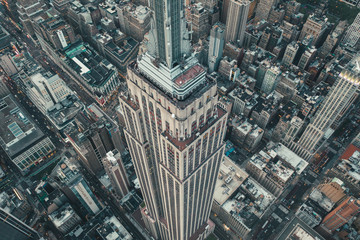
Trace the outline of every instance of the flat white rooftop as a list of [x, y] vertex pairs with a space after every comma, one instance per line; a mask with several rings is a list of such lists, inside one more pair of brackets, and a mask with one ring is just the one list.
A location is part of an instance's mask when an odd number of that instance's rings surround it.
[[220, 166], [219, 176], [216, 183], [214, 195], [214, 199], [219, 205], [223, 205], [226, 200], [233, 194], [248, 177], [249, 175], [244, 171], [237, 165], [232, 161], [228, 157], [224, 156], [223, 161]]

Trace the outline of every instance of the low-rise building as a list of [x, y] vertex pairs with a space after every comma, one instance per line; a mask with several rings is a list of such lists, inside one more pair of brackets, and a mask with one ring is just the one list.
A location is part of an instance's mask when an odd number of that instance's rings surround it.
[[118, 72], [114, 65], [107, 60], [103, 58], [92, 48], [87, 43], [81, 42], [76, 43], [66, 50], [60, 52], [60, 64], [66, 72], [68, 72], [79, 85], [101, 105], [105, 104], [109, 100], [111, 95], [116, 91], [120, 83]]
[[264, 132], [265, 131], [255, 124], [252, 124], [250, 120], [249, 122], [247, 119], [235, 117], [232, 121], [231, 123], [232, 129], [230, 138], [233, 143], [239, 147], [242, 147], [249, 150], [253, 150], [257, 147], [261, 140], [264, 133]]
[[138, 51], [139, 43], [134, 39], [130, 37], [128, 37], [124, 39], [118, 44], [115, 44], [115, 43], [111, 41], [107, 43], [103, 46], [104, 48], [105, 57], [120, 70], [125, 73], [128, 63], [136, 58], [136, 55]]
[[[32, 213], [33, 209], [33, 208], [29, 203], [27, 197], [26, 199], [26, 195], [17, 188], [13, 188], [13, 193], [8, 192], [10, 193], [9, 194], [5, 191], [3, 191], [0, 195], [0, 208], [4, 209], [4, 210], [20, 220], [23, 221]], [[0, 174], [1, 178], [5, 178], [5, 174]]]
[[214, 200], [212, 210], [222, 222], [228, 226], [235, 234], [242, 238], [246, 238], [254, 225], [258, 222], [273, 203], [276, 198], [253, 179], [233, 162], [228, 158], [226, 156], [220, 166], [220, 174], [215, 189]]
[[240, 116], [248, 117], [251, 113], [254, 108], [257, 104], [258, 103], [257, 99], [259, 98], [259, 95], [255, 92], [251, 90], [246, 88], [242, 88], [238, 87], [231, 92], [229, 94], [229, 98], [233, 101], [233, 105], [232, 112]]
[[97, 227], [96, 232], [100, 235], [102, 239], [106, 239], [127, 240], [132, 240], [133, 238], [130, 234], [115, 216], [110, 216], [112, 217], [106, 217], [101, 225]]
[[79, 36], [75, 35], [73, 28], [68, 24], [65, 21], [61, 16], [59, 16], [57, 11], [53, 8], [48, 10], [33, 20], [35, 33], [38, 39], [40, 44], [45, 51], [50, 47], [56, 50], [65, 48], [79, 40]]
[[140, 42], [144, 39], [144, 35], [149, 31], [151, 26], [150, 22], [151, 18], [151, 12], [149, 8], [145, 6], [140, 5], [139, 7], [134, 4], [124, 2], [120, 2], [116, 8], [117, 10], [120, 29], [122, 32]]
[[24, 82], [26, 89], [26, 93], [29, 98], [34, 104], [51, 122], [59, 130], [65, 127], [68, 123], [72, 121], [75, 116], [83, 107], [82, 103], [79, 100], [66, 85], [65, 83], [57, 74], [55, 75], [37, 73], [29, 77], [29, 81]]
[[334, 207], [335, 203], [321, 191], [317, 188], [315, 188], [311, 193], [309, 196], [310, 200], [314, 201], [315, 202], [323, 209], [327, 212], [330, 212], [333, 207]]
[[257, 125], [261, 127], [263, 129], [265, 129], [268, 124], [275, 115], [280, 107], [281, 99], [282, 101], [283, 96], [275, 91], [269, 95], [265, 97], [261, 97], [257, 99], [258, 102], [251, 113], [251, 117]]
[[246, 171], [256, 180], [273, 194], [278, 197], [283, 191], [291, 182], [295, 176], [301, 174], [307, 166], [308, 164], [306, 161], [298, 156], [289, 149], [282, 144], [273, 144], [271, 141], [266, 148], [258, 153], [252, 156], [246, 167]]
[[349, 187], [355, 191], [358, 192], [360, 191], [359, 182], [360, 184], [360, 148], [352, 144], [350, 144], [344, 153], [339, 159], [339, 161], [330, 171], [331, 175], [336, 177], [342, 181]]
[[297, 210], [296, 214], [299, 218], [312, 228], [319, 225], [321, 223], [322, 219], [320, 215], [316, 212], [315, 212], [313, 208], [309, 206], [305, 203], [301, 205], [301, 207]]
[[49, 218], [58, 230], [64, 234], [68, 233], [69, 232], [76, 226], [81, 222], [81, 220], [69, 203], [67, 203], [60, 208], [50, 214], [49, 213]]
[[41, 162], [50, 157], [56, 148], [50, 139], [50, 138], [45, 135], [23, 109], [16, 103], [14, 98], [10, 95], [0, 99], [0, 119], [2, 119], [2, 123], [0, 126], [0, 145], [11, 160], [20, 170], [23, 174], [29, 171], [31, 167]]

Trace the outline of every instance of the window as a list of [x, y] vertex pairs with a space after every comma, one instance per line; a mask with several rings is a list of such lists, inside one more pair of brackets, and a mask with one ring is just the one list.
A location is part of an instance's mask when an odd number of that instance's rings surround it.
[[197, 124], [196, 119], [192, 124], [192, 129], [191, 130], [192, 134], [193, 134], [197, 127]]
[[199, 127], [202, 127], [204, 124], [204, 115], [201, 115], [199, 119]]
[[169, 132], [170, 131], [170, 127], [169, 122], [166, 121], [166, 131]]
[[212, 113], [211, 109], [208, 109], [206, 119], [207, 122], [211, 116], [211, 111]]

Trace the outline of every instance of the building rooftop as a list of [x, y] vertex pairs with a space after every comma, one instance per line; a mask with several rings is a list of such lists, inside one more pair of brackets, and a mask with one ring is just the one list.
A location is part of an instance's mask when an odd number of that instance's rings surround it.
[[252, 157], [249, 162], [258, 168], [268, 173], [269, 176], [275, 176], [282, 180], [283, 183], [285, 183], [296, 173], [301, 174], [303, 170], [307, 167], [308, 163], [290, 150], [281, 143], [275, 144], [270, 142], [265, 149], [254, 155]]
[[195, 78], [200, 75], [204, 73], [205, 72], [204, 68], [199, 65], [201, 64], [198, 64], [191, 67], [181, 74], [181, 75], [174, 79], [174, 82], [179, 86], [185, 85], [186, 83], [194, 78]]
[[0, 100], [0, 118], [3, 122], [0, 126], [0, 131], [1, 145], [11, 158], [15, 157], [30, 146], [40, 141], [45, 137], [43, 133], [32, 121], [27, 112], [24, 110], [16, 103], [14, 98], [10, 94], [4, 98]]
[[305, 203], [303, 203], [299, 209], [298, 208], [297, 215], [300, 212], [307, 215], [307, 217], [312, 219], [312, 221], [318, 225], [321, 223], [322, 219], [322, 217], [310, 206], [309, 206]]
[[48, 111], [48, 115], [58, 128], [59, 129], [61, 129], [65, 127], [69, 122], [73, 121], [74, 118], [78, 112], [82, 110], [84, 106], [83, 105], [75, 95], [68, 95], [67, 98], [60, 102], [56, 104], [50, 109]]
[[283, 160], [285, 161], [292, 166], [293, 170], [294, 168], [297, 174], [301, 174], [305, 169], [308, 165], [308, 162], [307, 162], [303, 159], [297, 155], [288, 148], [282, 144], [280, 143], [276, 145], [273, 151]]
[[121, 47], [117, 45], [111, 41], [105, 45], [105, 48], [112, 54], [121, 62], [125, 62], [136, 48], [139, 44], [136, 40], [130, 37], [128, 37], [122, 42], [124, 43]]
[[139, 22], [144, 22], [145, 19], [149, 17], [150, 17], [151, 12], [149, 8], [145, 6], [139, 5], [141, 6], [136, 6], [135, 10], [131, 11], [130, 12], [134, 18], [138, 19]]
[[49, 215], [50, 220], [51, 220], [56, 227], [60, 227], [61, 226], [65, 223], [71, 218], [72, 218], [74, 214], [76, 214], [73, 209], [68, 202], [66, 204], [62, 206], [62, 207], [50, 214]]
[[245, 181], [241, 186], [242, 189], [251, 195], [252, 198], [255, 199], [255, 204], [257, 207], [257, 211], [253, 213], [258, 217], [261, 218], [264, 213], [267, 209], [275, 200], [275, 196], [268, 191], [263, 187], [255, 180], [250, 177], [245, 180]]
[[106, 217], [104, 220], [103, 224], [100, 225], [96, 230], [100, 236], [104, 239], [109, 240], [130, 240], [133, 238], [125, 228], [115, 216], [110, 216], [112, 217]]
[[238, 192], [234, 194], [232, 198], [228, 199], [222, 206], [224, 210], [230, 213], [236, 220], [240, 222], [248, 228], [251, 229], [256, 222], [260, 219], [268, 208], [272, 205], [276, 198], [256, 181], [249, 177], [242, 184]]
[[238, 87], [228, 94], [233, 98], [238, 98], [246, 102], [246, 108], [251, 108], [258, 104], [258, 100], [259, 96], [258, 94], [247, 88], [244, 88]]
[[281, 179], [283, 183], [286, 183], [294, 173], [295, 171], [290, 168], [286, 167], [279, 159], [275, 159], [276, 155], [271, 155], [261, 150], [260, 152], [252, 156], [250, 163], [257, 167], [258, 168], [266, 172], [268, 172], [268, 175], [273, 175]]
[[[199, 98], [207, 91], [217, 83], [212, 78], [205, 76], [205, 81], [201, 83], [198, 87], [192, 88], [191, 89], [191, 94], [186, 96], [185, 97], [185, 98], [180, 100], [169, 95], [166, 89], [154, 82], [149, 80], [144, 74], [144, 73], [139, 70], [138, 65], [136, 61], [132, 61], [128, 66], [128, 68], [132, 69], [133, 72], [140, 77], [151, 86], [154, 88], [160, 90], [157, 92], [167, 98], [171, 103], [183, 109], [190, 104], [196, 99]], [[156, 62], [151, 63], [156, 65]]]
[[219, 205], [223, 205], [226, 200], [235, 192], [244, 181], [248, 178], [248, 174], [226, 156], [225, 155], [221, 164], [218, 179], [216, 183], [214, 195], [214, 199]]
[[317, 203], [319, 206], [328, 212], [334, 207], [335, 203], [322, 192], [318, 189], [316, 188], [311, 192], [310, 197], [310, 199]]
[[307, 224], [297, 217], [294, 217], [286, 226], [276, 239], [277, 240], [325, 240], [323, 237], [310, 227]]
[[[20, 69], [24, 71], [27, 75], [31, 75], [41, 70], [42, 69], [36, 62], [32, 56], [27, 52], [23, 52], [18, 55], [13, 56], [12, 59], [18, 69], [20, 70]], [[22, 74], [21, 72], [18, 74]]]
[[70, 159], [64, 158], [60, 160], [57, 165], [54, 169], [52, 173], [53, 175], [57, 176], [61, 183], [66, 184], [64, 185], [69, 185], [75, 182], [80, 178], [82, 177], [82, 176], [77, 166], [73, 163], [68, 160]]
[[70, 46], [70, 48], [63, 52], [64, 59], [67, 64], [76, 72], [84, 78], [84, 79], [90, 86], [99, 87], [103, 86], [114, 74], [117, 74], [116, 69], [114, 66], [101, 56], [93, 49], [86, 43], [79, 42]]

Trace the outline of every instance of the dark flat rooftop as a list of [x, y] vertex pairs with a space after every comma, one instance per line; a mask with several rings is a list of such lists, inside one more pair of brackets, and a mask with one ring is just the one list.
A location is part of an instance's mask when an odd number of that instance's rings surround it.
[[[0, 219], [1, 239], [12, 240], [30, 240], [39, 239], [39, 237], [35, 230], [32, 229], [28, 226], [23, 223], [18, 219], [8, 214], [2, 209], [0, 209]], [[18, 230], [14, 227], [10, 225], [14, 225], [17, 227], [21, 229], [21, 231]]]
[[126, 60], [135, 48], [137, 47], [138, 43], [136, 40], [130, 37], [129, 37], [124, 40], [127, 43], [123, 45], [121, 48], [114, 43], [112, 42], [108, 42], [110, 43], [106, 44], [105, 48], [109, 51], [114, 55], [122, 62], [126, 61]]
[[[104, 85], [111, 76], [116, 73], [114, 69], [110, 69], [105, 66], [111, 64], [107, 60], [102, 57], [94, 50], [89, 46], [80, 42], [74, 45], [69, 49], [66, 50], [67, 60], [68, 65], [72, 68], [87, 81], [90, 85], [95, 86], [100, 86]], [[83, 68], [83, 67], [78, 64], [74, 59], [75, 58], [84, 66], [89, 70], [86, 73]]]
[[[33, 144], [37, 142], [45, 136], [40, 129], [29, 120], [28, 113], [24, 110], [16, 103], [14, 98], [10, 94], [4, 98], [0, 100], [0, 118], [2, 122], [0, 125], [0, 136], [1, 140], [0, 144], [11, 157], [15, 157], [19, 153]], [[24, 134], [29, 131], [32, 131], [27, 134]], [[15, 142], [11, 144], [12, 140]], [[7, 143], [10, 145], [6, 147]]]

